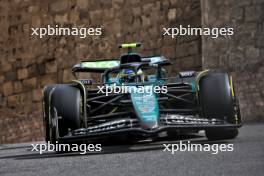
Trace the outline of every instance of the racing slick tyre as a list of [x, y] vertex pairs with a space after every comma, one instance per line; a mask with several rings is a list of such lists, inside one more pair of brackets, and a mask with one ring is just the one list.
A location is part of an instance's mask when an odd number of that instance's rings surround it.
[[[202, 77], [199, 82], [199, 86], [200, 90], [199, 95], [200, 103], [204, 117], [209, 119], [214, 118], [222, 120], [228, 123], [235, 123], [234, 97], [233, 86], [231, 89], [230, 80], [228, 74], [223, 72], [213, 72], [215, 73], [210, 73]], [[206, 137], [210, 140], [217, 140], [230, 139], [235, 138], [238, 134], [238, 129], [232, 129], [222, 128], [220, 129], [214, 129], [206, 130]]]
[[210, 140], [219, 140], [232, 139], [236, 137], [237, 137], [238, 133], [238, 129], [209, 129], [211, 130], [207, 130], [205, 131], [206, 137]]
[[46, 86], [45, 87], [43, 90], [43, 97], [42, 102], [43, 106], [42, 110], [43, 108], [43, 122], [44, 128], [45, 140], [47, 143], [50, 139], [50, 129], [49, 131], [50, 127], [49, 128], [50, 121], [49, 112], [50, 100], [49, 100], [51, 89], [52, 91], [52, 87], [53, 88], [58, 84], [55, 84]]
[[81, 105], [82, 99], [81, 94], [79, 89], [71, 86], [69, 85], [60, 85], [55, 87], [53, 92], [51, 93], [50, 110], [51, 117], [52, 121], [51, 130], [51, 143], [55, 143], [58, 139], [60, 137], [67, 135], [69, 129], [73, 130], [79, 128], [80, 128], [81, 110]]

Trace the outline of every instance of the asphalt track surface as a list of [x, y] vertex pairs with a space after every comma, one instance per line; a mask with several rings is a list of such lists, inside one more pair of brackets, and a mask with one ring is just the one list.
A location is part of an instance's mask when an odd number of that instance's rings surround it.
[[[240, 134], [235, 140], [223, 141], [217, 141], [209, 142], [202, 134], [194, 135], [180, 136], [177, 140], [173, 139], [166, 139], [166, 141], [144, 142], [139, 144], [126, 144], [116, 143], [102, 147], [102, 152], [94, 153], [89, 153], [85, 155], [81, 155], [77, 152], [73, 153], [62, 153], [48, 152], [41, 155], [39, 153], [31, 151], [31, 143], [15, 144], [4, 144], [0, 145], [0, 176], [12, 176], [16, 175], [23, 176], [44, 176], [53, 175], [57, 176], [62, 175], [78, 176], [79, 175], [104, 176], [132, 175], [134, 176], [147, 175], [156, 176], [171, 175], [176, 176], [185, 175], [183, 176], [193, 175], [197, 176], [202, 175], [223, 175], [234, 176], [232, 175], [259, 176], [264, 175], [264, 124], [254, 124], [250, 125], [244, 125], [240, 130]], [[168, 152], [164, 152], [164, 143], [178, 144], [179, 140], [190, 141], [194, 143], [207, 144], [219, 143], [234, 144], [234, 151], [230, 152], [220, 152], [214, 155], [209, 152], [176, 152], [172, 154]]]

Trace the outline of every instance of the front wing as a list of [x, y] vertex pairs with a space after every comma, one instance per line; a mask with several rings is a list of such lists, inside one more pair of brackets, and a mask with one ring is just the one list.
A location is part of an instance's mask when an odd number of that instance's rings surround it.
[[59, 138], [58, 140], [61, 142], [65, 142], [87, 140], [94, 140], [102, 138], [106, 138], [111, 136], [130, 135], [135, 135], [145, 137], [150, 137], [155, 136], [161, 132], [165, 131], [188, 130], [204, 130], [212, 128], [229, 128], [227, 129], [237, 128], [241, 127], [241, 124], [234, 124], [228, 123], [222, 120], [211, 118], [213, 119], [198, 118], [200, 117], [189, 115], [176, 115], [169, 114], [171, 115], [162, 115], [159, 120], [157, 127], [152, 129], [148, 129], [141, 127], [139, 120], [136, 119], [126, 118], [119, 119], [97, 125], [92, 126], [87, 128], [82, 128], [72, 131], [67, 135]]

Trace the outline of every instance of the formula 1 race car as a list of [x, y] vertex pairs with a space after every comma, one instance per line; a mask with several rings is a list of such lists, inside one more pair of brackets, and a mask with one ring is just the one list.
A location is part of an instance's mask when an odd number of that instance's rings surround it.
[[[85, 61], [73, 66], [72, 71], [76, 79], [68, 84], [56, 84], [46, 86], [43, 91], [43, 104], [45, 137], [46, 141], [51, 141], [51, 143], [64, 142], [98, 140], [111, 137], [117, 138], [122, 137], [133, 140], [138, 139], [154, 138], [161, 133], [171, 134], [175, 134], [180, 131], [194, 131], [205, 130], [206, 137], [210, 140], [234, 139], [238, 134], [238, 129], [241, 125], [241, 120], [238, 100], [236, 96], [231, 76], [222, 71], [214, 71], [206, 70], [197, 72], [195, 71], [188, 71], [180, 72], [172, 77], [166, 77], [166, 72], [165, 67], [171, 65], [171, 62], [163, 56], [153, 56], [143, 57], [136, 53], [132, 52], [132, 48], [139, 47], [140, 43], [133, 43], [131, 44], [122, 44], [119, 48], [127, 48], [128, 52], [124, 54], [118, 59], [107, 60]], [[102, 83], [94, 83], [92, 79], [88, 78], [82, 79], [78, 76], [85, 73], [93, 74], [97, 73], [101, 75]]]

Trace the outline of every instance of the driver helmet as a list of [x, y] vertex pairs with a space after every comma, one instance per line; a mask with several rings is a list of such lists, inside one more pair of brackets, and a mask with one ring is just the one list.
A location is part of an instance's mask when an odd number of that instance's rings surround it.
[[[135, 72], [131, 69], [124, 69], [120, 75], [120, 78], [125, 78], [129, 80], [134, 80], [136, 75], [135, 76]], [[143, 75], [144, 78], [143, 72], [140, 68], [137, 73], [137, 76], [140, 76], [141, 80]]]

